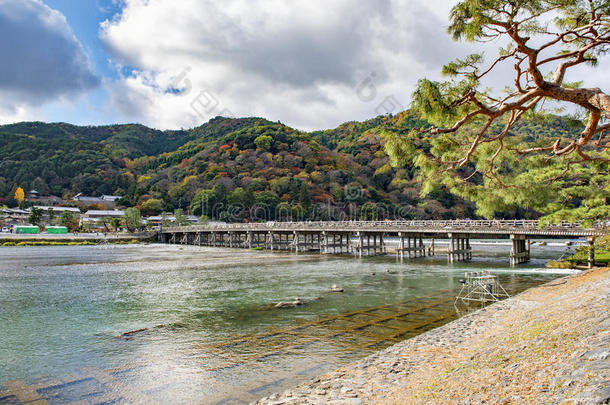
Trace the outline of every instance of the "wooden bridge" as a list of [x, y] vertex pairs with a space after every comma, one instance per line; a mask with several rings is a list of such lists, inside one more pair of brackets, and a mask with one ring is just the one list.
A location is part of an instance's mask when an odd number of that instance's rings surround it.
[[[589, 267], [593, 266], [595, 261], [593, 245], [595, 238], [607, 233], [605, 227], [582, 228], [579, 224], [565, 223], [543, 226], [536, 221], [528, 220], [469, 220], [415, 221], [355, 221], [277, 222], [230, 224], [215, 224], [165, 228], [159, 231], [159, 241], [165, 243], [220, 247], [278, 250], [298, 252], [318, 252], [326, 254], [352, 254], [360, 257], [387, 254], [387, 247], [384, 238], [398, 238], [397, 257], [402, 259], [436, 255], [435, 239], [448, 239], [447, 258], [450, 263], [472, 259], [471, 238], [499, 239], [510, 239], [512, 243], [510, 254], [510, 262], [512, 266], [529, 261], [530, 255], [530, 239], [535, 238], [557, 238], [570, 239], [585, 238], [589, 245]], [[424, 239], [429, 240], [428, 244], [424, 244]]]

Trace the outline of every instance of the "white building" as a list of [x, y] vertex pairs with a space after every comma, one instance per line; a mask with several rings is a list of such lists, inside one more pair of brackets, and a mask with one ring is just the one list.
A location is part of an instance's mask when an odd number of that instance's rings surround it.
[[83, 214], [81, 218], [81, 222], [94, 222], [101, 218], [107, 217], [110, 218], [123, 218], [126, 213], [122, 210], [90, 210]]

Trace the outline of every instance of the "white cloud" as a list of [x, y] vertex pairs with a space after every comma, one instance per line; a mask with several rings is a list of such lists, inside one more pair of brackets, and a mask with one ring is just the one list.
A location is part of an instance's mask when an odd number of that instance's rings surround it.
[[[131, 118], [162, 129], [199, 125], [208, 119], [227, 110], [236, 116], [262, 116], [304, 129], [332, 127], [344, 121], [374, 117], [379, 104], [388, 96], [393, 96], [405, 107], [416, 80], [433, 70], [441, 70], [437, 59], [460, 54], [461, 46], [456, 46], [445, 33], [449, 8], [446, 1], [401, 0], [361, 1], [350, 0], [293, 2], [278, 0], [231, 0], [220, 2], [209, 0], [127, 0], [121, 15], [102, 24], [100, 36], [114, 62], [134, 69], [108, 86], [113, 106]], [[372, 73], [377, 97], [359, 97], [355, 88]]]
[[[114, 63], [130, 68], [118, 79], [107, 83], [111, 108], [130, 120], [161, 128], [189, 127], [199, 125], [215, 115], [261, 116], [307, 130], [333, 127], [345, 121], [367, 119], [399, 105], [408, 107], [410, 95], [418, 79], [425, 77], [437, 79], [444, 63], [471, 52], [480, 52], [480, 46], [454, 42], [446, 32], [450, 8], [456, 1], [434, 0], [318, 0], [298, 1], [272, 0], [125, 0], [122, 13], [101, 25], [100, 36]], [[487, 84], [499, 89], [504, 88], [506, 73], [512, 77], [512, 67], [507, 65], [491, 76]], [[589, 83], [607, 83], [602, 72], [579, 69], [579, 75], [585, 75]], [[496, 44], [482, 46], [488, 56], [494, 57]]]
[[9, 122], [21, 119], [28, 119], [38, 114], [38, 109], [43, 103], [57, 99], [63, 96], [76, 94], [96, 86], [99, 81], [91, 70], [88, 59], [81, 45], [72, 33], [63, 14], [48, 7], [39, 0], [0, 0], [0, 52], [2, 59], [0, 66], [0, 122]]

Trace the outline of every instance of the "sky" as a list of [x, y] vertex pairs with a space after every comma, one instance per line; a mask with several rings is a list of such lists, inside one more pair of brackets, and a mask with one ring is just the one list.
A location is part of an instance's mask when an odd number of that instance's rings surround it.
[[[424, 77], [439, 80], [442, 64], [480, 49], [471, 44], [454, 42], [447, 33], [448, 17], [453, 1], [445, 0], [221, 0], [0, 0], [0, 124], [26, 121], [67, 122], [80, 125], [97, 125], [135, 122], [159, 129], [178, 129], [199, 126], [217, 115], [236, 117], [259, 116], [304, 130], [333, 128], [345, 121], [362, 120], [407, 109], [417, 81]], [[585, 85], [610, 89], [610, 78], [603, 74], [605, 64], [603, 60], [598, 69], [579, 68], [577, 75], [585, 78]], [[491, 85], [501, 86], [509, 65], [490, 78]], [[497, 44], [485, 45], [490, 52]]]

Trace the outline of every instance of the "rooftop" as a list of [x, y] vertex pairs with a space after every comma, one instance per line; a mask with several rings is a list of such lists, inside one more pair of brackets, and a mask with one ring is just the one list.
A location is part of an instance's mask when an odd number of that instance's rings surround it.
[[124, 216], [124, 211], [122, 210], [89, 210], [83, 215], [88, 216]]

